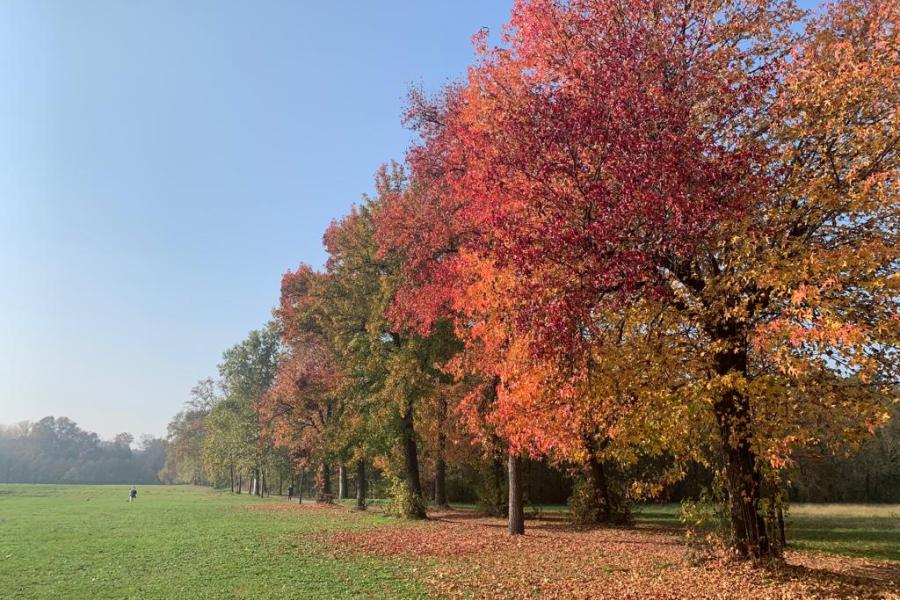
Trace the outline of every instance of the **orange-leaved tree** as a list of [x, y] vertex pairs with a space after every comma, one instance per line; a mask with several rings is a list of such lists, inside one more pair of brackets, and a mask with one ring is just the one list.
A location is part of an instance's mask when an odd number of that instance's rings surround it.
[[[435, 188], [469, 237], [457, 240], [494, 267], [510, 274], [505, 335], [514, 343], [527, 339], [530, 353], [579, 385], [598, 374], [577, 403], [592, 401], [594, 385], [612, 402], [597, 406], [598, 412], [614, 415], [626, 401], [643, 407], [665, 395], [689, 410], [700, 410], [715, 425], [726, 479], [733, 545], [742, 556], [762, 557], [772, 552], [760, 512], [762, 477], [785, 461], [792, 446], [825, 436], [848, 442], [881, 422], [896, 374], [897, 345], [896, 162], [896, 7], [883, 1], [842, 2], [812, 24], [799, 41], [791, 28], [800, 15], [791, 2], [697, 2], [590, 0], [517, 2], [503, 48], [485, 46], [464, 85], [451, 89], [443, 111], [421, 111], [427, 169], [437, 164]], [[656, 345], [632, 346], [648, 363], [656, 352], [663, 357], [624, 397], [611, 394], [617, 343], [615, 321], [637, 306], [646, 319], [634, 331], [660, 330]]]

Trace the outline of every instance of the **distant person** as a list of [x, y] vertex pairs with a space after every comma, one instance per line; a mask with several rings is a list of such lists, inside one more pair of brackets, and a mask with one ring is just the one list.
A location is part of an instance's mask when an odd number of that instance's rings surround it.
[[294, 493], [294, 487], [293, 485], [289, 485], [288, 490], [288, 497], [289, 501], [291, 501], [293, 497]]
[[133, 485], [129, 491], [128, 499], [129, 503], [133, 502], [136, 498], [137, 494], [137, 490]]

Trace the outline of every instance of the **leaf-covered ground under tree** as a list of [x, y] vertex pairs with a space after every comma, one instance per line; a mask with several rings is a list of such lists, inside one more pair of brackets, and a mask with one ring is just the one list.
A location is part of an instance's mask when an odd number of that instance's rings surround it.
[[400, 524], [390, 527], [332, 532], [325, 537], [337, 555], [400, 556], [427, 564], [423, 577], [432, 593], [449, 598], [718, 598], [900, 598], [900, 563], [788, 551], [785, 565], [775, 568], [757, 568], [720, 557], [700, 557], [697, 550], [689, 548], [677, 532], [658, 528], [602, 528], [577, 531], [558, 517], [529, 522], [526, 536], [509, 538], [502, 520], [479, 517], [468, 511], [447, 511], [435, 514], [426, 522]]

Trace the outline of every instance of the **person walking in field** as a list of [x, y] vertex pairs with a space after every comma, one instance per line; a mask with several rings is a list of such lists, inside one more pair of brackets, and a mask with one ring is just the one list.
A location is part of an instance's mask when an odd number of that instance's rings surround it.
[[294, 494], [294, 487], [293, 485], [289, 485], [288, 490], [288, 495], [289, 503], [292, 499]]
[[135, 501], [137, 495], [137, 491], [135, 487], [133, 485], [129, 491], [128, 498], [129, 503]]

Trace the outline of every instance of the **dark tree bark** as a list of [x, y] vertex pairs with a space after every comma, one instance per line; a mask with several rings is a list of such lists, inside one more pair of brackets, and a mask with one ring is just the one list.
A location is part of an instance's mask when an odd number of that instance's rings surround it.
[[242, 473], [239, 472], [238, 477], [238, 489], [237, 493], [242, 495]]
[[602, 461], [598, 459], [595, 453], [592, 450], [589, 456], [587, 465], [590, 484], [600, 504], [600, 514], [598, 515], [600, 522], [607, 522], [611, 520], [612, 514], [612, 506], [607, 477], [604, 468]]
[[483, 500], [489, 516], [501, 517], [505, 518], [509, 516], [509, 500], [505, 493], [508, 491], [508, 485], [506, 481], [506, 471], [510, 465], [503, 466], [503, 451], [499, 449], [500, 440], [494, 439], [494, 451], [492, 455], [489, 473], [490, 479], [490, 485], [487, 496]]
[[508, 458], [509, 505], [508, 512], [508, 533], [511, 535], [523, 535], [525, 530], [524, 523], [524, 513], [522, 495], [521, 459], [510, 452]]
[[367, 491], [366, 468], [365, 460], [361, 458], [357, 461], [356, 478], [356, 508], [359, 510], [366, 510], [366, 495]]
[[298, 483], [296, 489], [296, 495], [298, 499], [298, 503], [302, 505], [302, 499], [305, 469], [301, 469], [299, 476]]
[[230, 465], [229, 469], [230, 473], [230, 485], [231, 493], [234, 493], [235, 489], [234, 470], [234, 466]]
[[446, 490], [446, 466], [445, 457], [447, 438], [445, 430], [447, 403], [444, 397], [442, 396], [439, 403], [439, 425], [437, 455], [435, 469], [435, 480], [434, 497], [436, 506], [445, 508], [448, 504]]
[[611, 522], [614, 513], [613, 498], [609, 488], [609, 482], [603, 462], [599, 457], [599, 452], [605, 448], [606, 441], [599, 443], [592, 435], [584, 436], [585, 447], [588, 457], [585, 467], [587, 480], [598, 505], [599, 511], [596, 516], [597, 522]]
[[786, 547], [785, 526], [783, 509], [781, 505], [779, 505], [776, 510], [776, 515], [780, 546], [782, 550]]
[[320, 488], [317, 501], [321, 503], [326, 502], [330, 502], [332, 499], [331, 479], [330, 466], [324, 461], [321, 466], [320, 477]]
[[[751, 444], [750, 407], [749, 400], [734, 389], [725, 392], [714, 404], [714, 411], [720, 435], [726, 474], [732, 542], [739, 555], [755, 559], [771, 556], [772, 550], [767, 537], [764, 519], [758, 510], [761, 497], [761, 476], [757, 466], [757, 458]], [[746, 343], [729, 343], [725, 350], [716, 356], [716, 367], [718, 375], [725, 375], [736, 372], [747, 374], [747, 360]]]
[[347, 472], [344, 465], [340, 463], [339, 468], [339, 485], [338, 496], [341, 500], [345, 499], [349, 497], [349, 492], [348, 477]]
[[406, 473], [406, 483], [408, 492], [418, 500], [412, 514], [407, 515], [414, 518], [426, 518], [425, 512], [418, 460], [417, 445], [413, 420], [413, 406], [412, 401], [408, 401], [401, 419], [401, 426], [402, 440], [404, 447], [404, 457]]
[[434, 494], [435, 503], [437, 507], [446, 508], [448, 504], [446, 489], [446, 464], [442, 456], [438, 456], [436, 463], [435, 483]]

